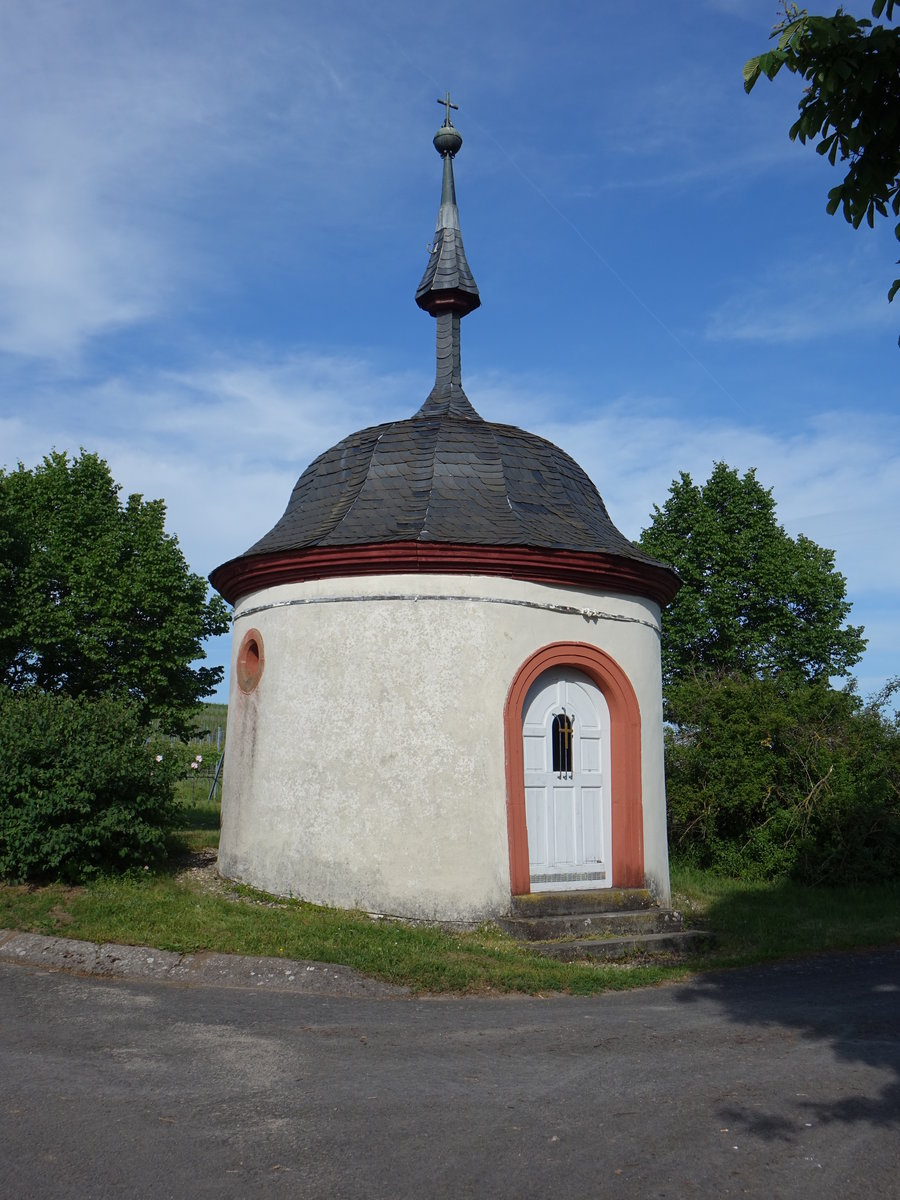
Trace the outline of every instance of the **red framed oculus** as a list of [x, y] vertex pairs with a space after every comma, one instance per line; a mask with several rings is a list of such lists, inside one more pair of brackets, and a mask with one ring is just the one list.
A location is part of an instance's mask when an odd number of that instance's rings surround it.
[[265, 654], [262, 636], [257, 629], [253, 628], [244, 633], [238, 652], [236, 666], [237, 681], [239, 689], [246, 694], [251, 693], [257, 686], [262, 676], [265, 664]]

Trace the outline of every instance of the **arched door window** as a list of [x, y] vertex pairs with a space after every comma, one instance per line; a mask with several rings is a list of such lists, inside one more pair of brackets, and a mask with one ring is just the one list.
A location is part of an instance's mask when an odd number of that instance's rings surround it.
[[564, 711], [555, 716], [552, 723], [552, 769], [554, 773], [560, 776], [573, 774], [573, 718]]

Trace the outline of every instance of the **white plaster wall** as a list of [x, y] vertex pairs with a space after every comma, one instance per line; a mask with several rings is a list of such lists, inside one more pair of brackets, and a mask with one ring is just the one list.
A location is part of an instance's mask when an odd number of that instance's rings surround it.
[[[645, 863], [648, 880], [664, 901], [669, 895], [663, 774], [658, 607], [650, 601], [482, 576], [394, 575], [319, 581], [275, 587], [245, 598], [235, 611], [234, 653], [248, 628], [258, 629], [264, 641], [265, 668], [257, 689], [247, 696], [239, 690], [232, 663], [219, 865], [222, 873], [277, 894], [292, 894], [318, 903], [428, 919], [469, 921], [506, 912], [510, 904], [503, 711], [511, 681], [524, 660], [547, 643], [572, 640], [593, 643], [611, 655], [631, 679], [641, 708]], [[600, 610], [619, 621], [489, 600]]]

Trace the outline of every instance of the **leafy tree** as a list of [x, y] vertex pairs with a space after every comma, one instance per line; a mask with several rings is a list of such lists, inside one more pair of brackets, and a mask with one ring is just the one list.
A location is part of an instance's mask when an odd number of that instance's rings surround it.
[[669, 706], [674, 725], [666, 733], [666, 769], [670, 840], [674, 854], [689, 863], [741, 878], [769, 878], [788, 875], [808, 884], [841, 884], [896, 880], [900, 874], [900, 724], [881, 713], [900, 681], [895, 681], [870, 704], [863, 705], [851, 687], [836, 691], [823, 681], [803, 682], [785, 676], [764, 678], [735, 676], [686, 678], [670, 688]]
[[123, 506], [106, 461], [84, 451], [75, 459], [54, 451], [33, 470], [0, 471], [0, 682], [16, 693], [31, 689], [74, 697], [130, 697], [143, 724], [155, 719], [166, 732], [184, 732], [186, 719], [221, 680], [223, 669], [191, 665], [204, 657], [203, 640], [228, 629], [227, 608], [218, 596], [208, 600], [206, 580], [190, 572], [175, 537], [164, 532], [165, 503], [130, 494]]
[[640, 545], [654, 556], [675, 566], [683, 579], [683, 587], [663, 615], [662, 665], [668, 700], [671, 683], [701, 674], [771, 677], [783, 672], [810, 680], [846, 675], [865, 649], [862, 627], [843, 626], [850, 609], [844, 577], [834, 569], [834, 554], [801, 534], [793, 540], [777, 521], [772, 493], [761, 485], [752, 469], [741, 478], [736, 470], [719, 461], [706, 484], [697, 486], [686, 472], [674, 481], [664, 507], [655, 506], [650, 526], [641, 534]]
[[[839, 8], [833, 17], [814, 16], [792, 3], [786, 3], [782, 20], [771, 33], [778, 43], [774, 49], [750, 59], [744, 66], [744, 89], [749, 93], [762, 75], [773, 80], [782, 67], [802, 77], [808, 84], [799, 103], [800, 116], [789, 130], [790, 139], [805, 141], [820, 138], [815, 149], [835, 166], [838, 159], [849, 164], [843, 181], [828, 192], [827, 212], [834, 214], [840, 207], [846, 219], [857, 229], [864, 219], [873, 227], [876, 215], [900, 217], [900, 30], [852, 17]], [[874, 0], [872, 14], [892, 21], [896, 0]], [[892, 300], [900, 288], [900, 278], [894, 280], [887, 297]], [[900, 221], [894, 231], [900, 240]]]

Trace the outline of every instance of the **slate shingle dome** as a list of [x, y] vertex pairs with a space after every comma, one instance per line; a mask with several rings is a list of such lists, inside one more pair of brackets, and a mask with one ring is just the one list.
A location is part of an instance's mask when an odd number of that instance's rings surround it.
[[410, 418], [364, 429], [346, 438], [317, 458], [300, 477], [278, 524], [243, 554], [213, 571], [210, 580], [232, 603], [249, 591], [280, 582], [361, 573], [420, 571], [501, 574], [548, 582], [595, 585], [603, 579], [614, 589], [643, 594], [665, 604], [680, 586], [675, 573], [640, 550], [613, 526], [598, 490], [574, 460], [550, 442], [516, 427], [487, 422], [474, 410], [460, 383], [460, 319], [480, 305], [480, 295], [464, 254], [451, 161], [463, 142], [448, 117], [433, 141], [444, 162], [441, 203], [429, 260], [416, 293], [416, 304], [437, 319], [437, 368], [434, 388], [421, 408]]
[[274, 528], [247, 551], [248, 555], [322, 547], [406, 541], [457, 543], [487, 546], [518, 546], [622, 555], [648, 563], [653, 562], [616, 529], [595, 486], [575, 461], [552, 443], [516, 427], [484, 421], [463, 397], [451, 401], [432, 396], [413, 418], [380, 425], [354, 433], [317, 458], [297, 481], [285, 512]]

